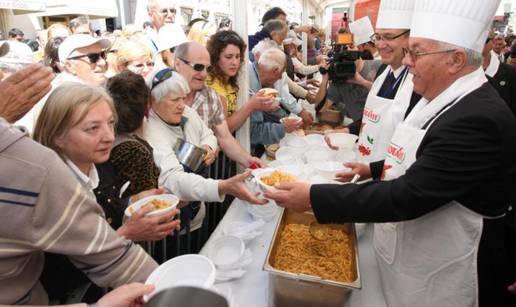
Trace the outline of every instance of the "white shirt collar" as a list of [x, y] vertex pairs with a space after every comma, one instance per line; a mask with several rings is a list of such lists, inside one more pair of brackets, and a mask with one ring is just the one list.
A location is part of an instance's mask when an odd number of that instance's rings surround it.
[[392, 70], [392, 67], [390, 67], [391, 71], [392, 71], [395, 78], [398, 78], [400, 74], [401, 74], [406, 67], [405, 65], [401, 65], [401, 66], [396, 69], [397, 70]]
[[494, 77], [494, 76], [497, 72], [499, 68], [500, 62], [497, 54], [492, 50], [490, 52], [490, 62], [488, 66], [485, 70], [485, 74], [489, 76], [490, 77]]
[[478, 67], [475, 71], [463, 76], [458, 79], [431, 101], [430, 102], [423, 97], [421, 99], [406, 118], [405, 122], [419, 129], [433, 116], [449, 103], [455, 100], [463, 97], [469, 93], [477, 89], [488, 81], [482, 68]]
[[81, 182], [83, 184], [91, 191], [98, 187], [99, 183], [99, 178], [97, 170], [94, 164], [93, 163], [91, 168], [89, 176], [83, 173], [71, 160], [67, 159], [66, 158], [66, 163]]

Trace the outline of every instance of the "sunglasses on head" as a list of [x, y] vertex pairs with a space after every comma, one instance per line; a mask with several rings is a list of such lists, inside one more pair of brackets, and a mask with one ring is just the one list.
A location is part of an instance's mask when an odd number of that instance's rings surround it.
[[76, 56], [68, 58], [68, 60], [75, 60], [80, 59], [86, 57], [88, 57], [89, 62], [92, 64], [96, 64], [100, 59], [101, 58], [105, 60], [106, 60], [107, 54], [107, 53], [104, 49], [103, 51], [96, 53], [91, 53], [83, 55]]
[[196, 71], [198, 72], [202, 72], [205, 68], [207, 72], [211, 72], [213, 69], [211, 65], [207, 65], [196, 63], [192, 63], [184, 59], [180, 58], [180, 60], [191, 67]]
[[152, 82], [151, 91], [158, 85], [160, 84], [171, 77], [172, 77], [174, 70], [170, 68], [166, 68], [161, 70], [153, 77]]
[[220, 35], [218, 38], [219, 41], [221, 42], [225, 42], [230, 40], [234, 40], [239, 41], [242, 39], [236, 34], [231, 33], [224, 35]]

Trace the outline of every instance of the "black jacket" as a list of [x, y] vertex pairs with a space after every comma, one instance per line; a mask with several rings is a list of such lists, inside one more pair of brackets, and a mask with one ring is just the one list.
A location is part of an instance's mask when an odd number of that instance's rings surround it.
[[515, 188], [516, 166], [516, 119], [490, 85], [486, 83], [478, 89], [467, 95], [458, 103], [443, 114], [430, 126], [417, 151], [415, 163], [407, 170], [406, 174], [392, 181], [375, 181], [363, 184], [333, 185], [313, 185], [311, 189], [311, 200], [313, 209], [318, 220], [323, 223], [334, 222], [393, 222], [414, 219], [432, 211], [455, 199], [477, 213], [489, 216], [497, 216], [507, 209], [510, 197]]
[[499, 69], [493, 77], [486, 76], [490, 83], [496, 90], [501, 97], [508, 105], [512, 111], [516, 116], [516, 68], [508, 64], [500, 63]]

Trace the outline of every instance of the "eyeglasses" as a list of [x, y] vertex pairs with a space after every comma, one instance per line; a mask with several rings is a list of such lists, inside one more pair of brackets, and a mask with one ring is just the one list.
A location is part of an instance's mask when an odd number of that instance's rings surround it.
[[167, 15], [168, 13], [172, 14], [176, 14], [177, 10], [174, 8], [164, 8], [160, 10], [160, 13], [163, 15]]
[[173, 74], [174, 70], [170, 68], [166, 68], [161, 70], [153, 77], [152, 82], [151, 91], [158, 85], [165, 81], [173, 76]]
[[386, 42], [394, 40], [410, 32], [410, 30], [407, 30], [399, 34], [395, 35], [386, 34], [384, 35], [378, 33], [374, 33], [374, 34], [370, 36], [371, 41], [373, 42], [382, 41], [386, 41]]
[[76, 56], [68, 58], [68, 60], [76, 60], [81, 59], [85, 57], [88, 57], [89, 62], [92, 64], [96, 64], [100, 59], [101, 58], [105, 61], [107, 57], [107, 53], [104, 49], [103, 51], [96, 53], [91, 53], [83, 55]]
[[132, 66], [138, 69], [143, 69], [145, 67], [152, 67], [150, 68], [154, 67], [154, 62], [150, 61], [149, 62], [143, 63], [133, 64]]
[[456, 51], [458, 49], [453, 49], [441, 50], [425, 52], [419, 52], [411, 50], [407, 48], [402, 48], [404, 57], [405, 57], [408, 55], [411, 60], [411, 61], [415, 62], [417, 59], [419, 57], [427, 55], [435, 54], [448, 53]]
[[195, 71], [200, 72], [201, 72], [206, 69], [207, 72], [211, 72], [213, 69], [211, 65], [207, 65], [196, 63], [191, 63], [188, 61], [184, 59], [180, 58], [180, 60], [194, 69]]

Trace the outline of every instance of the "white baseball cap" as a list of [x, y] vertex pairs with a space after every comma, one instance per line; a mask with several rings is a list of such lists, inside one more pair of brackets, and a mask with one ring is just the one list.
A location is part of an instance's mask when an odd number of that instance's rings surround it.
[[[21, 42], [15, 41], [5, 41], [0, 48], [0, 53], [1, 54], [0, 62], [4, 63], [19, 64], [24, 64], [24, 65], [33, 63], [33, 56], [32, 49], [26, 44]], [[8, 51], [4, 54], [4, 47]]]
[[500, 0], [453, 0], [453, 4], [448, 0], [416, 0], [411, 28], [410, 37], [418, 37], [431, 39], [482, 52], [489, 29], [496, 11], [500, 3]]
[[160, 52], [177, 46], [187, 41], [186, 35], [183, 30], [176, 22], [172, 24], [166, 24], [159, 29], [158, 36], [158, 52]]
[[59, 60], [62, 62], [71, 57], [85, 55], [77, 50], [78, 49], [95, 45], [98, 45], [99, 49], [106, 49], [111, 47], [111, 43], [109, 39], [101, 38], [94, 38], [93, 36], [86, 34], [75, 34], [66, 38], [59, 47], [58, 52]]
[[353, 35], [355, 45], [360, 45], [371, 41], [371, 37], [374, 33], [373, 27], [370, 20], [368, 16], [365, 16], [349, 24], [350, 31]]
[[[415, 0], [381, 0], [379, 9], [378, 14], [376, 26], [377, 29], [410, 29]], [[448, 5], [452, 5], [451, 4], [450, 0], [448, 0]]]

